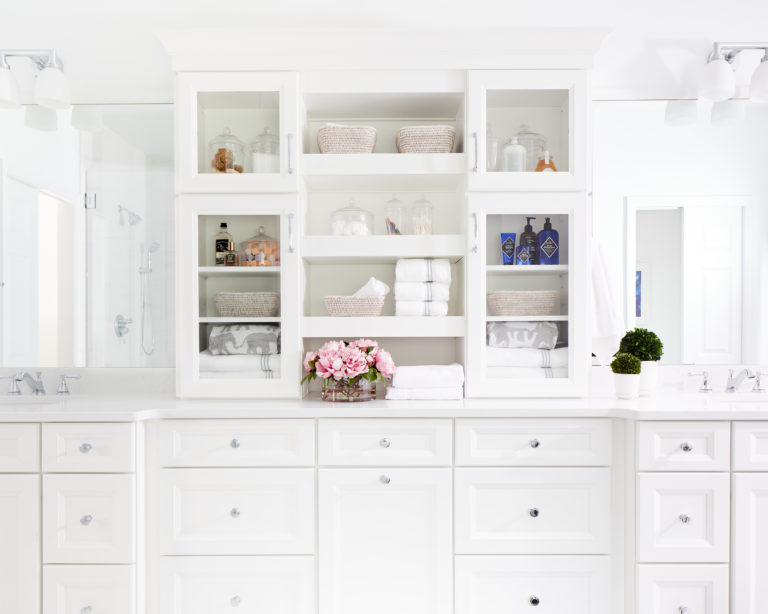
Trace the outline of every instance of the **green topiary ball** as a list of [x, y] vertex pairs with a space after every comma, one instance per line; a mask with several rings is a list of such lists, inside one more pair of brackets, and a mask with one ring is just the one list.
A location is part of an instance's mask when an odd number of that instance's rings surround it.
[[610, 366], [614, 374], [639, 374], [641, 370], [641, 363], [640, 359], [630, 354], [621, 352], [616, 354]]
[[663, 345], [659, 337], [653, 332], [643, 328], [636, 328], [627, 332], [621, 341], [619, 351], [621, 353], [626, 353], [636, 357], [642, 361], [659, 361], [663, 353]]

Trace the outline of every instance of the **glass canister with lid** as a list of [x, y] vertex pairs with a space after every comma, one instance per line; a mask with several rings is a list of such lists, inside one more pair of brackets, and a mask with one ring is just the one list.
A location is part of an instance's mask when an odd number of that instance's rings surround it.
[[252, 167], [252, 172], [257, 173], [279, 173], [279, 136], [273, 133], [269, 127], [265, 127], [263, 132], [256, 137], [251, 145]]
[[528, 125], [522, 124], [516, 136], [519, 144], [523, 146], [526, 150], [526, 172], [535, 172], [539, 158], [546, 148], [546, 136], [530, 131]]
[[278, 266], [280, 261], [279, 241], [265, 234], [265, 226], [260, 226], [257, 231], [256, 235], [242, 242], [239, 247], [240, 261], [240, 266]]
[[213, 138], [209, 143], [210, 172], [217, 173], [242, 173], [244, 160], [244, 144], [240, 139], [233, 135], [228, 127], [225, 127], [220, 134]]
[[433, 230], [433, 207], [431, 202], [423, 196], [413, 203], [411, 209], [411, 224], [412, 234], [419, 235], [425, 235], [432, 234]]
[[374, 218], [372, 213], [357, 206], [354, 199], [350, 198], [348, 206], [336, 210], [331, 213], [331, 234], [337, 236], [364, 235], [369, 235], [373, 234], [373, 224]]
[[405, 204], [395, 196], [385, 203], [385, 219], [386, 231], [388, 235], [402, 235], [407, 233], [406, 227], [407, 213], [407, 208]]

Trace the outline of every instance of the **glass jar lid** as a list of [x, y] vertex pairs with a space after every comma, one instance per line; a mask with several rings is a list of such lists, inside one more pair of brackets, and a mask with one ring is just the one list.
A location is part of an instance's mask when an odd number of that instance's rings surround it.
[[517, 139], [521, 142], [527, 141], [533, 143], [539, 144], [543, 148], [546, 142], [546, 137], [543, 135], [538, 133], [532, 132], [527, 124], [522, 124], [519, 129], [516, 135]]
[[350, 198], [348, 203], [346, 206], [336, 210], [332, 212], [332, 215], [338, 214], [349, 213], [362, 213], [370, 216], [370, 212], [358, 206], [357, 205], [354, 198]]
[[428, 200], [426, 199], [425, 195], [422, 195], [421, 198], [413, 203], [413, 207], [417, 207], [432, 208], [432, 203]]
[[275, 134], [272, 131], [269, 127], [265, 127], [263, 132], [254, 138], [254, 140], [251, 146], [253, 151], [258, 153], [275, 154], [278, 152], [279, 144], [279, 137]]
[[258, 242], [277, 242], [277, 240], [269, 236], [265, 232], [265, 228], [263, 225], [258, 227], [257, 234], [243, 242], [243, 244], [253, 243]]
[[222, 129], [222, 133], [211, 139], [210, 144], [214, 146], [219, 145], [238, 145], [241, 147], [243, 146], [243, 142], [241, 140], [231, 133], [230, 127], [226, 127]]
[[404, 207], [404, 202], [399, 199], [398, 199], [396, 195], [393, 195], [393, 197], [385, 203], [385, 207], [390, 208], [399, 208]]

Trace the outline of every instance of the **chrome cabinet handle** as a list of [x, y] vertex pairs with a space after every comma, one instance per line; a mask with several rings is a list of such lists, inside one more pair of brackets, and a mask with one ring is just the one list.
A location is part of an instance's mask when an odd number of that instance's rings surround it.
[[473, 173], [477, 173], [479, 168], [479, 160], [478, 158], [479, 154], [478, 139], [478, 134], [475, 130], [472, 134], [474, 141], [474, 165], [472, 169]]
[[287, 160], [288, 174], [293, 174], [294, 170], [292, 166], [292, 160], [291, 156], [293, 136], [295, 136], [291, 133], [287, 133], [286, 137], [287, 141]]
[[528, 513], [532, 518], [536, 518], [540, 515], [540, 511], [536, 508], [531, 508]]
[[474, 241], [472, 249], [472, 253], [477, 253], [479, 248], [479, 233], [478, 214], [473, 212], [474, 234]]
[[79, 447], [79, 452], [83, 454], [85, 454], [89, 453], [92, 449], [92, 444], [85, 442], [87, 443], [82, 443]]
[[230, 443], [230, 447], [234, 449], [237, 449], [241, 447], [241, 444], [238, 438], [233, 438]]
[[530, 441], [530, 447], [535, 449], [539, 447], [540, 447], [541, 443], [538, 439], [535, 438]]
[[679, 517], [680, 522], [684, 524], [688, 524], [691, 522], [691, 518], [686, 514], [681, 514]]
[[289, 212], [288, 217], [288, 248], [290, 253], [294, 253], [294, 237], [293, 224], [294, 214]]
[[679, 614], [688, 614], [688, 608], [685, 606], [680, 606], [678, 609]]
[[386, 438], [382, 438], [379, 443], [379, 445], [383, 448], [389, 448], [391, 444], [390, 440]]
[[82, 526], [87, 526], [91, 524], [93, 520], [93, 516], [91, 515], [85, 515], [79, 519]]
[[380, 478], [380, 482], [386, 485], [390, 483], [391, 481], [390, 477], [389, 477], [386, 475], [381, 475]]
[[230, 510], [230, 516], [235, 519], [240, 517], [241, 513], [239, 509], [235, 507]]
[[681, 442], [680, 448], [682, 451], [687, 453], [692, 451], [693, 449], [692, 445], [691, 444], [687, 442], [683, 442], [682, 444]]
[[235, 595], [235, 596], [231, 598], [230, 603], [232, 607], [238, 607], [241, 603], [242, 601], [240, 596], [239, 595]]
[[537, 606], [540, 604], [540, 600], [537, 596], [533, 595], [531, 595], [529, 599], [529, 603], [533, 606]]

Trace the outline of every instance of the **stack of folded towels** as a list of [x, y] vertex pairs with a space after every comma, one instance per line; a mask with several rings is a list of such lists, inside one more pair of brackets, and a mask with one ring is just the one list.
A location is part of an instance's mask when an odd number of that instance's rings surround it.
[[464, 374], [462, 365], [455, 363], [448, 365], [397, 366], [391, 385], [387, 387], [385, 398], [389, 400], [431, 400], [463, 399], [463, 392]]
[[451, 271], [450, 262], [446, 259], [402, 259], [397, 261], [394, 290], [395, 298], [395, 314], [399, 316], [444, 316], [448, 314], [448, 306], [451, 277]]
[[280, 327], [272, 325], [245, 324], [245, 325], [219, 325], [211, 327], [207, 349], [200, 353], [199, 358], [200, 376], [204, 378], [241, 378], [272, 379], [280, 377]]
[[568, 376], [568, 347], [557, 347], [558, 329], [556, 324], [551, 322], [489, 322], [487, 326], [487, 338], [486, 359], [488, 375], [491, 377], [519, 379], [524, 378], [563, 378]]

